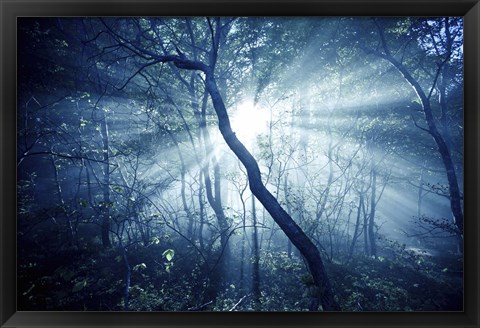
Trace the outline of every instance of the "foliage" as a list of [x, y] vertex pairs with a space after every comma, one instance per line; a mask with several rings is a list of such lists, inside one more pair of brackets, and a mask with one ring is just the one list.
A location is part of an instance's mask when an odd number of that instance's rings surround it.
[[[433, 311], [441, 309], [447, 309], [451, 311], [458, 311], [462, 304], [462, 287], [455, 284], [457, 279], [454, 275], [449, 275], [438, 267], [420, 270], [405, 264], [407, 260], [404, 254], [395, 259], [389, 259], [383, 258], [373, 259], [369, 257], [357, 258], [346, 267], [340, 265], [330, 268], [337, 278], [334, 285], [343, 308], [350, 311]], [[424, 259], [425, 267], [432, 264], [429, 259]]]

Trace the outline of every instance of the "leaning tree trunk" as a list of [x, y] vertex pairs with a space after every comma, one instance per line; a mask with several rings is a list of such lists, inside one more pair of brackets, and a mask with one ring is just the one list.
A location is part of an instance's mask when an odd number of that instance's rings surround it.
[[[287, 174], [285, 174], [284, 179], [284, 187], [285, 201], [287, 209], [287, 213], [291, 214], [292, 213], [290, 203], [288, 199], [289, 198], [288, 185], [288, 179]], [[292, 244], [290, 240], [291, 239], [288, 239], [287, 243], [287, 254], [288, 258], [291, 258], [292, 256]]]
[[277, 200], [267, 189], [262, 181], [259, 167], [256, 160], [238, 139], [232, 130], [228, 114], [214, 77], [214, 71], [216, 56], [216, 50], [218, 47], [220, 29], [217, 29], [214, 39], [214, 50], [210, 55], [210, 67], [198, 61], [192, 61], [182, 56], [171, 55], [157, 56], [157, 62], [174, 62], [175, 66], [179, 68], [191, 70], [201, 70], [205, 75], [205, 84], [212, 101], [218, 120], [219, 129], [225, 141], [229, 147], [246, 168], [251, 191], [262, 204], [275, 221], [304, 257], [307, 263], [318, 291], [318, 298], [323, 310], [340, 310], [339, 305], [335, 301], [332, 288], [324, 267], [319, 250], [290, 216], [281, 206]]
[[238, 139], [232, 130], [226, 108], [217, 86], [212, 69], [204, 70], [206, 77], [206, 86], [209, 92], [215, 110], [218, 118], [220, 132], [227, 144], [246, 168], [251, 191], [262, 204], [283, 231], [305, 258], [319, 293], [318, 297], [323, 310], [340, 310], [339, 305], [335, 301], [331, 285], [324, 268], [323, 262], [320, 254], [317, 248], [290, 216], [281, 206], [275, 197], [267, 190], [262, 181], [259, 166], [255, 159]]

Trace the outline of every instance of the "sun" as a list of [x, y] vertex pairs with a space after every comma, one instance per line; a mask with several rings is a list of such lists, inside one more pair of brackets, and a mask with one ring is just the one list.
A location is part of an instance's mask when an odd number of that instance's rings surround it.
[[260, 134], [268, 128], [268, 124], [270, 117], [268, 110], [259, 106], [257, 106], [251, 101], [244, 101], [237, 105], [233, 113], [231, 122], [233, 130], [241, 141], [249, 143], [253, 140]]

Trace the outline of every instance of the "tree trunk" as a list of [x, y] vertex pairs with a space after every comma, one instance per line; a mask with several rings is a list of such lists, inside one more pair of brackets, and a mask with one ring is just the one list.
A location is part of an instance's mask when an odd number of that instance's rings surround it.
[[422, 205], [424, 185], [424, 174], [426, 167], [426, 160], [422, 166], [419, 179], [419, 186], [417, 204], [417, 216], [420, 218], [422, 214]]
[[[203, 168], [203, 172], [206, 194], [208, 202], [212, 208], [216, 216], [220, 232], [221, 252], [221, 256], [224, 258], [220, 261], [225, 265], [227, 265], [226, 261], [228, 260], [229, 256], [228, 234], [229, 226], [224, 213], [221, 198], [221, 181], [220, 168], [216, 157], [213, 148], [209, 133], [206, 124], [206, 102], [204, 102], [204, 106], [202, 106], [202, 111], [200, 117], [200, 130], [203, 137], [205, 153], [205, 159], [206, 163]], [[212, 160], [214, 175], [214, 184], [212, 187], [212, 181], [210, 176], [209, 161]]]
[[256, 161], [241, 142], [240, 142], [231, 128], [230, 121], [225, 106], [218, 89], [213, 73], [212, 68], [204, 71], [206, 75], [206, 85], [209, 92], [218, 118], [220, 131], [227, 144], [246, 168], [251, 191], [261, 203], [284, 232], [305, 258], [316, 285], [319, 293], [318, 297], [323, 310], [340, 310], [339, 305], [335, 301], [331, 285], [324, 268], [323, 261], [317, 248], [290, 216], [281, 206], [276, 199], [267, 189], [262, 182], [260, 170]]
[[353, 255], [355, 245], [357, 240], [361, 233], [360, 230], [360, 219], [362, 211], [364, 199], [363, 201], [363, 190], [360, 194], [359, 203], [357, 209], [357, 213], [355, 226], [354, 233], [352, 239], [352, 241], [350, 245], [348, 258], [351, 259]]
[[111, 204], [110, 197], [110, 182], [109, 151], [108, 128], [106, 120], [105, 113], [102, 113], [103, 116], [101, 120], [101, 134], [103, 146], [103, 182], [102, 186], [103, 196], [103, 204], [101, 214], [101, 232], [102, 244], [105, 249], [111, 247], [111, 243], [109, 235], [110, 231], [110, 208]]
[[182, 152], [179, 145], [178, 141], [174, 134], [169, 130], [165, 130], [173, 142], [177, 151], [179, 158], [180, 162], [181, 194], [181, 198], [184, 212], [185, 212], [187, 224], [187, 234], [188, 238], [193, 239], [193, 222], [194, 218], [187, 203], [186, 192], [186, 167]]
[[370, 246], [370, 255], [374, 257], [376, 257], [376, 243], [375, 239], [374, 222], [375, 218], [376, 202], [376, 170], [377, 169], [373, 168], [371, 173], [372, 175], [372, 185], [371, 202], [371, 206], [368, 225], [369, 238]]
[[[287, 212], [290, 216], [292, 213], [289, 199], [288, 182], [288, 178], [287, 174], [285, 174], [284, 179], [284, 193], [285, 201], [287, 209]], [[288, 258], [291, 258], [292, 256], [292, 244], [290, 240], [291, 239], [287, 239], [287, 254]]]
[[[219, 291], [223, 288], [222, 285], [228, 280], [230, 256], [229, 239], [229, 226], [223, 209], [221, 197], [221, 182], [220, 167], [216, 158], [206, 123], [206, 102], [208, 98], [204, 96], [204, 101], [201, 112], [199, 126], [201, 135], [203, 138], [203, 145], [205, 153], [205, 164], [203, 165], [202, 172], [205, 189], [206, 198], [216, 217], [220, 236], [220, 247], [214, 267], [213, 275], [211, 278], [212, 283], [209, 294], [212, 298], [216, 296]], [[210, 160], [213, 165], [214, 180], [212, 186], [212, 180], [210, 174]]]
[[260, 258], [259, 252], [258, 235], [256, 213], [255, 198], [252, 194], [252, 208], [253, 230], [253, 256], [252, 279], [252, 289], [254, 305], [254, 310], [259, 311], [261, 310], [261, 306], [260, 297], [261, 296], [260, 289], [260, 279], [259, 256]]
[[229, 228], [223, 209], [220, 196], [220, 182], [219, 184], [220, 177], [219, 170], [219, 166], [215, 159], [211, 159], [216, 162], [214, 162], [214, 176], [215, 196], [213, 195], [212, 186], [211, 180], [209, 172], [209, 164], [205, 165], [204, 171], [203, 172], [207, 199], [215, 214], [219, 228], [220, 234], [220, 242], [221, 246], [220, 255], [221, 259], [220, 262], [222, 266], [226, 266], [226, 262], [229, 257], [228, 232]]
[[198, 196], [199, 206], [199, 214], [200, 220], [198, 232], [198, 237], [200, 249], [203, 252], [205, 248], [204, 245], [203, 230], [205, 222], [204, 213], [204, 201], [203, 192], [204, 188], [203, 181], [203, 173], [201, 170], [199, 173], [199, 192]]
[[368, 219], [367, 212], [365, 206], [365, 204], [363, 204], [363, 225], [364, 243], [364, 252], [366, 256], [369, 256], [369, 248], [368, 229]]
[[65, 202], [63, 196], [62, 190], [59, 179], [57, 166], [56, 165], [54, 155], [51, 155], [50, 159], [54, 170], [54, 179], [56, 190], [58, 197], [58, 201], [60, 205], [62, 213], [65, 217], [67, 221], [67, 242], [69, 246], [73, 245], [74, 233], [74, 231], [71, 220], [67, 212], [66, 213]]

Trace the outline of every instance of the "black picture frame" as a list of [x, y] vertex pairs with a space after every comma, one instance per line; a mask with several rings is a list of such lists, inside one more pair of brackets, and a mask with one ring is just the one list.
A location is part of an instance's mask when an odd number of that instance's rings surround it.
[[[0, 94], [1, 104], [0, 131], [1, 135], [0, 184], [0, 206], [1, 210], [0, 227], [0, 327], [216, 327], [261, 327], [265, 326], [288, 327], [479, 327], [480, 321], [479, 287], [480, 239], [478, 203], [480, 203], [479, 182], [479, 140], [480, 80], [479, 76], [480, 46], [480, 5], [477, 0], [367, 0], [275, 0], [143, 0], [91, 1], [65, 0], [61, 1], [37, 0], [26, 1], [0, 0], [1, 26], [1, 87]], [[465, 144], [464, 164], [465, 180], [465, 277], [464, 312], [364, 313], [193, 313], [177, 312], [173, 313], [93, 312], [16, 312], [16, 64], [16, 18], [20, 16], [138, 16], [162, 15], [173, 16], [292, 16], [463, 16], [465, 20], [464, 45], [465, 71]]]

